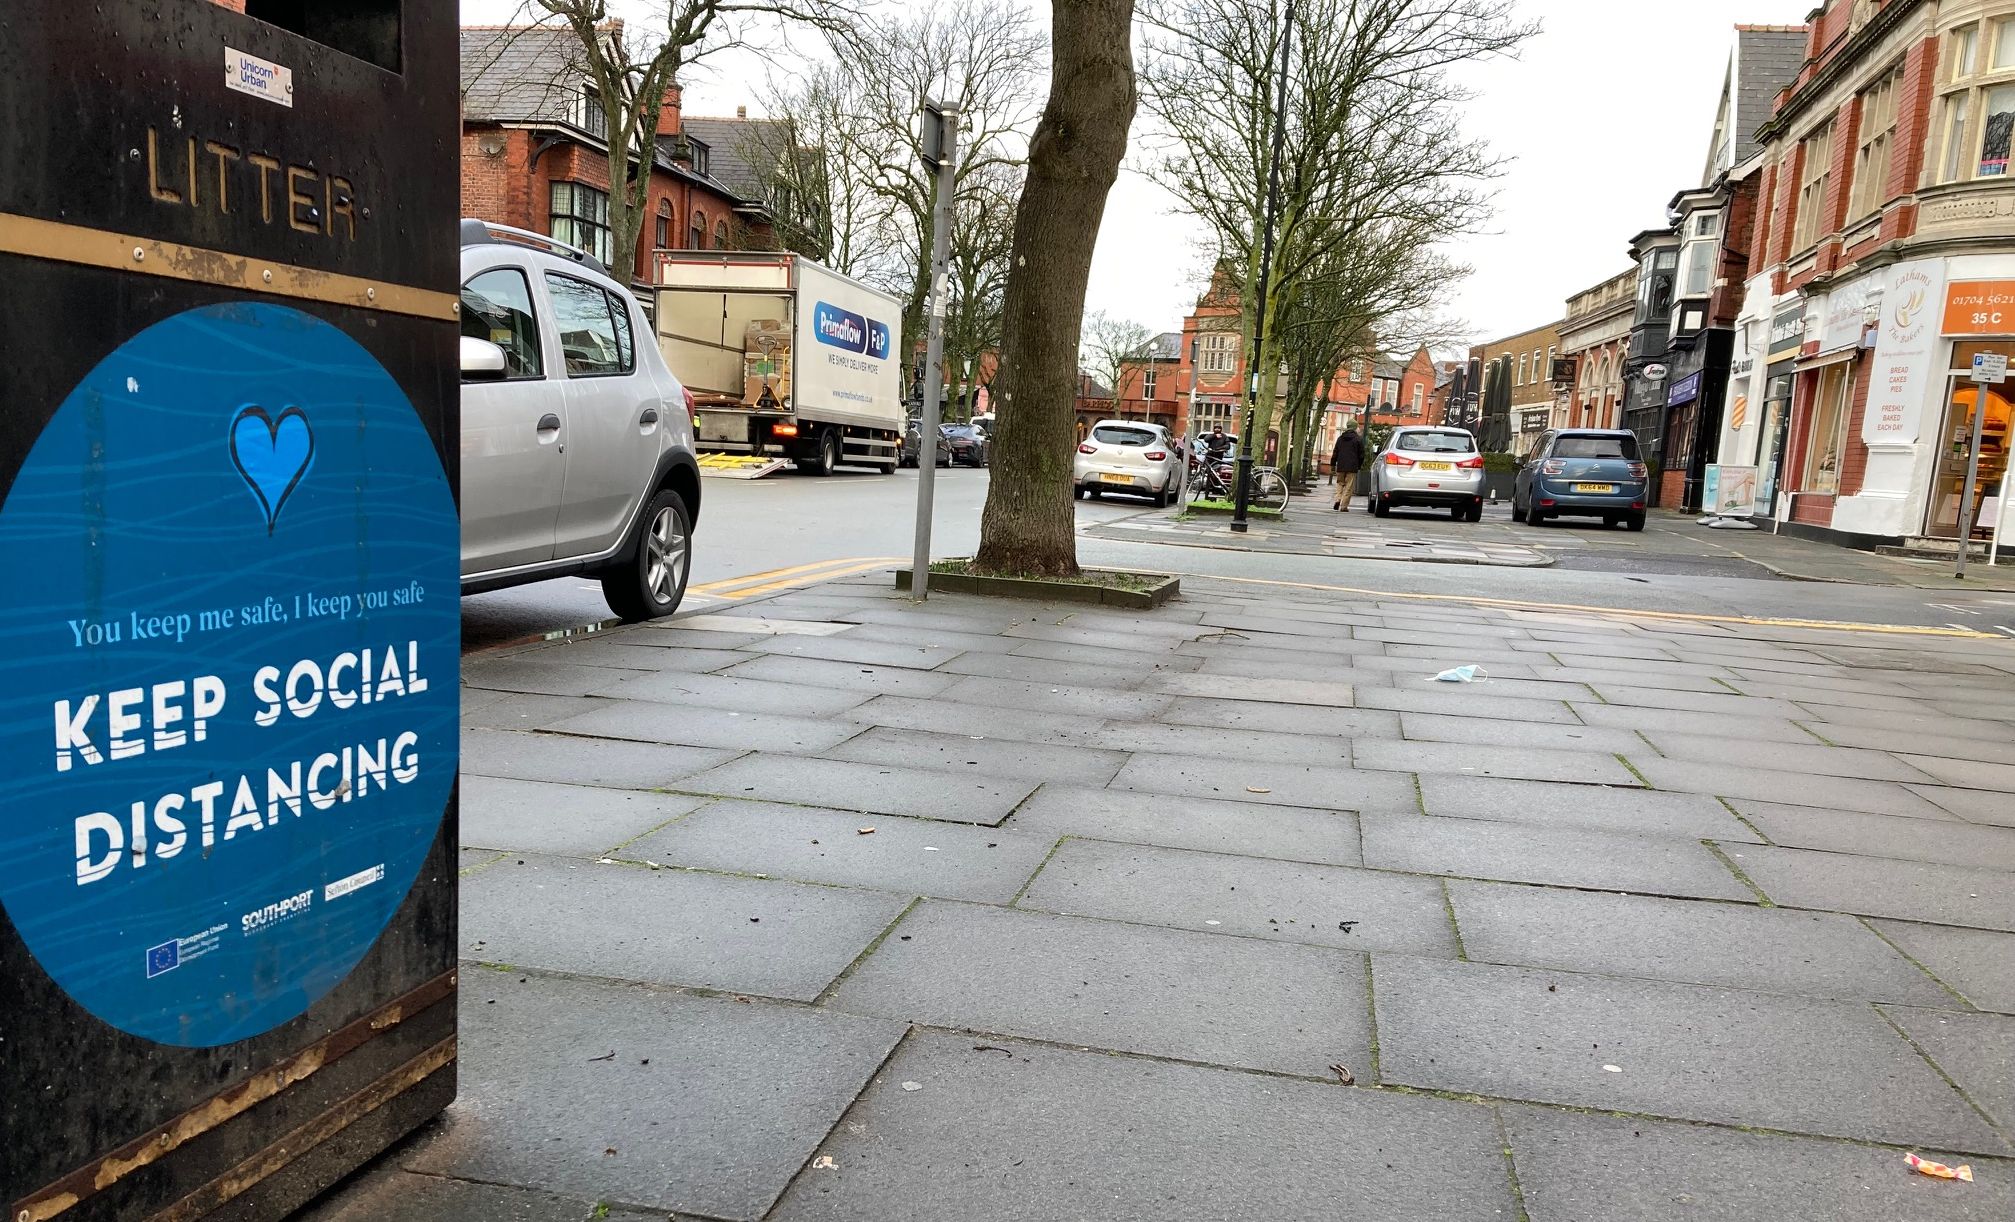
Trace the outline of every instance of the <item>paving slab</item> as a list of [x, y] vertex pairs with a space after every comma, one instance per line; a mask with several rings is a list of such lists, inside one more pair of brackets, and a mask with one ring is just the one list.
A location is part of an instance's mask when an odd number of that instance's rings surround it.
[[1062, 624], [1043, 622], [1025, 622], [1003, 629], [1002, 636], [1059, 644], [1085, 646], [1118, 653], [1153, 654], [1170, 652], [1184, 639], [1166, 634], [1109, 628], [1082, 628], [1073, 626], [1067, 621]]
[[1944, 713], [1901, 713], [1891, 710], [1870, 710], [1836, 706], [1814, 705], [1798, 717], [1824, 738], [1830, 736], [1827, 727], [1833, 725], [1850, 725], [1876, 728], [1888, 732], [1897, 746], [1928, 739], [1953, 738], [1975, 739], [2001, 743], [2008, 741], [2009, 731], [2005, 723], [1989, 719], [1955, 716]]
[[598, 708], [608, 703], [598, 698], [517, 693], [509, 693], [472, 711], [465, 709], [460, 720], [462, 728], [485, 728], [530, 731], [546, 728], [554, 723]]
[[[1587, 683], [1594, 682], [1654, 687], [1671, 686], [1667, 683], [1649, 683], [1633, 678], [1638, 676], [1679, 677], [1712, 680], [1734, 677], [1736, 672], [1724, 665], [1691, 661], [1675, 661], [1665, 656], [1609, 657], [1591, 654], [1579, 654], [1563, 649], [1555, 649], [1552, 655], [1561, 669], [1607, 673], [1600, 679], [1577, 678], [1570, 681]], [[1544, 659], [1534, 659], [1528, 654], [1517, 655], [1544, 668]], [[1714, 686], [1691, 689], [1706, 691], [1729, 691], [1726, 687]], [[1653, 650], [1649, 654], [1658, 655], [1661, 651]]]
[[494, 850], [465, 848], [458, 851], [458, 872], [465, 873], [487, 866], [503, 859], [505, 854]]
[[463, 846], [594, 858], [706, 803], [704, 799], [637, 791], [468, 775], [462, 778], [460, 789], [460, 835]]
[[896, 894], [695, 872], [527, 855], [470, 875], [462, 886], [460, 941], [463, 957], [487, 963], [665, 985], [682, 985], [806, 1001], [814, 999], [898, 915], [909, 899]]
[[[1975, 760], [1946, 758], [1928, 754], [1901, 756], [1904, 761], [1932, 777], [1937, 782], [1948, 786], [1988, 791], [2006, 796], [2015, 793], [2015, 764], [1986, 762]], [[2010, 798], [2010, 805], [2015, 807], [2015, 798]], [[2015, 729], [2011, 729], [2011, 738], [2015, 738]]]
[[1719, 694], [1648, 688], [1643, 686], [1608, 684], [1592, 688], [1602, 701], [1615, 705], [1725, 714], [1729, 716], [1798, 719], [1809, 715], [1807, 710], [1789, 701], [1728, 693]]
[[1118, 722], [1103, 729], [1087, 740], [1090, 745], [1121, 751], [1181, 755], [1217, 756], [1311, 764], [1346, 765], [1350, 764], [1350, 741], [1346, 738], [1269, 731], [1144, 722]]
[[1166, 711], [1174, 701], [1169, 695], [1125, 692], [1106, 689], [967, 676], [939, 694], [944, 699], [982, 705], [996, 709], [1024, 709], [1037, 712], [1113, 718], [1148, 719]]
[[1647, 751], [1625, 755], [1629, 761], [1655, 789], [1708, 794], [1724, 798], [1826, 806], [1844, 810], [1938, 818], [1939, 808], [1897, 782], [1834, 777], [1783, 770], [1663, 758]]
[[1697, 735], [1713, 735], [1806, 745], [1818, 744], [1821, 740], [1796, 722], [1782, 718], [1736, 717], [1715, 713], [1653, 709], [1636, 706], [1573, 702], [1570, 707], [1585, 724], [1650, 734], [1660, 732]]
[[1820, 745], [1815, 739], [1804, 743], [1752, 739], [1729, 735], [1701, 735], [1646, 731], [1645, 738], [1663, 755], [1669, 758], [1808, 774], [1812, 776], [1929, 783], [1932, 778], [1888, 752]]
[[1425, 816], [1366, 814], [1361, 817], [1366, 866], [1421, 873], [1686, 897], [1754, 901], [1754, 895], [1699, 843], [1588, 830]]
[[1956, 820], [1930, 820], [1764, 803], [1736, 802], [1737, 809], [1775, 844], [1857, 855], [2015, 871], [2015, 828], [1983, 826]]
[[[1276, 677], [1251, 676], [1251, 682], [1228, 680], [1224, 674], [1179, 674], [1163, 673], [1152, 677], [1147, 684], [1147, 690], [1184, 697], [1236, 699], [1247, 702], [1304, 705], [1326, 708], [1347, 708], [1353, 704], [1353, 687], [1348, 683]], [[1309, 667], [1296, 668], [1305, 672]]]
[[[652, 992], [642, 989], [474, 971], [461, 977], [460, 1093], [439, 1132], [410, 1162], [415, 1169], [596, 1200], [610, 1199], [670, 1211], [736, 1220], [761, 1218], [901, 1037], [903, 1024], [812, 1009]], [[590, 1059], [614, 1051], [613, 1061]]]
[[1409, 774], [1256, 760], [1215, 758], [1207, 759], [1137, 753], [1110, 782], [1110, 788], [1145, 792], [1339, 810], [1417, 813], [1419, 806], [1413, 778]]
[[479, 728], [461, 732], [460, 770], [463, 775], [491, 776], [628, 789], [659, 789], [687, 775], [719, 765], [735, 757], [740, 751], [632, 742], [614, 742], [549, 733], [527, 733]]
[[[1972, 1185], [1936, 1181], [1909, 1171], [1899, 1150], [1839, 1141], [1520, 1105], [1500, 1105], [1530, 1222], [1831, 1222], [1853, 1219], [1907, 1219], [1911, 1222], [1969, 1222], [2015, 1215], [2015, 1163], [1970, 1159], [1978, 1176]], [[1924, 1156], [1943, 1159], [1946, 1152], [1926, 1147]]]
[[[1299, 1219], [1348, 1217], [1353, 1222], [1482, 1222], [1515, 1216], [1496, 1128], [1487, 1108], [1430, 1098], [1387, 1094], [1006, 1041], [990, 1044], [956, 1034], [914, 1032], [820, 1150], [834, 1168], [809, 1170], [792, 1185], [773, 1217], [871, 1222], [1026, 1222], [1030, 1219], [1100, 1219], [1109, 1222], [1217, 1222], [1228, 1218]], [[1199, 1117], [1236, 1118], [1230, 1123], [1199, 1123]]]
[[868, 700], [870, 693], [804, 686], [793, 682], [781, 682], [703, 674], [663, 673], [635, 676], [602, 686], [595, 694], [619, 700], [656, 702], [682, 706], [804, 716], [831, 715]]
[[1332, 1064], [1368, 1065], [1370, 1030], [1363, 955], [1324, 948], [928, 900], [919, 905], [836, 990], [829, 1004], [841, 1010], [953, 1027], [1245, 1068], [1330, 1078]]
[[717, 673], [726, 678], [760, 680], [872, 695], [893, 694], [924, 698], [934, 696], [956, 681], [955, 676], [925, 670], [851, 662], [764, 655], [749, 659]]
[[1851, 725], [1833, 722], [1818, 723], [1826, 739], [1840, 746], [1881, 750], [1904, 751], [1951, 760], [1971, 760], [1989, 763], [2015, 764], [2015, 734], [2003, 741], [1942, 735], [1904, 734], [1887, 727]]
[[1867, 923], [1979, 1009], [2015, 1015], [2015, 933], [1887, 920], [1871, 920]]
[[1924, 712], [1926, 707], [1911, 689], [1870, 677], [1851, 684], [1821, 680], [1803, 681], [1797, 678], [1779, 675], [1771, 679], [1747, 679], [1731, 681], [1731, 686], [1745, 695], [1793, 701], [1808, 705], [1843, 706], [1871, 710], [1891, 710], [1905, 712]]
[[1045, 784], [1016, 810], [1002, 829], [1054, 838], [1066, 835], [1138, 845], [1153, 845], [1338, 865], [1355, 865], [1361, 861], [1358, 822], [1353, 814], [1335, 811]]
[[[1726, 851], [1770, 900], [1782, 905], [1979, 928], [2015, 931], [2015, 877], [2005, 872], [1959, 866], [1754, 845], [1728, 845]], [[1934, 835], [1943, 825], [1926, 824], [1926, 833]]]
[[1358, 695], [1357, 706], [1395, 711], [1560, 724], [1580, 724], [1580, 720], [1566, 703], [1553, 700], [1536, 700], [1491, 695], [1490, 684], [1424, 683], [1400, 687], [1367, 689]]
[[587, 665], [546, 657], [554, 651], [549, 649], [533, 653], [491, 658], [477, 657], [465, 660], [462, 671], [463, 684], [468, 687], [551, 695], [585, 696], [638, 673], [637, 669]]
[[968, 629], [963, 631], [938, 627], [922, 629], [869, 621], [849, 630], [843, 636], [829, 639], [856, 642], [881, 642], [901, 646], [918, 645], [967, 652], [1009, 653], [1021, 643], [1013, 638], [1004, 638], [991, 633]]
[[1999, 1014], [1968, 1013], [1900, 1006], [1882, 1006], [1882, 1010], [1981, 1108], [2005, 1130], [2015, 1127], [2015, 1017]]
[[681, 619], [651, 621], [641, 626], [630, 643], [668, 649], [721, 650], [735, 650], [770, 638], [773, 634], [713, 629], [688, 628]]
[[595, 710], [553, 723], [549, 729], [562, 734], [640, 742], [686, 744], [737, 752], [745, 750], [810, 753], [829, 749], [861, 732], [861, 725], [846, 720], [759, 713], [700, 707], [689, 708], [646, 701], [602, 701]]
[[530, 1189], [418, 1174], [399, 1169], [400, 1153], [382, 1159], [359, 1177], [341, 1185], [329, 1196], [294, 1216], [297, 1222], [588, 1222], [601, 1218], [611, 1222], [645, 1222], [654, 1215], [609, 1207], [601, 1202], [564, 1197]]
[[1405, 739], [1416, 741], [1592, 752], [1610, 754], [1643, 749], [1644, 739], [1627, 729], [1546, 722], [1534, 722], [1422, 713], [1401, 713], [1400, 718]]
[[1016, 655], [973, 652], [961, 655], [945, 663], [937, 674], [1000, 678], [1024, 682], [1130, 691], [1138, 689], [1152, 670], [1141, 667], [1092, 666], [1087, 664]]
[[1372, 736], [1396, 737], [1400, 732], [1400, 715], [1389, 711], [1354, 708], [1334, 708], [1231, 698], [1191, 698], [1181, 700], [1158, 720], [1173, 724], [1345, 738]]
[[[1180, 677], [1215, 683], [1213, 695], [1235, 694], [1237, 688], [1250, 687], [1254, 699], [1265, 699], [1275, 686], [1292, 684], [1316, 697], [1300, 703], [1334, 703], [1333, 691], [1358, 687], [1392, 687], [1399, 679], [1390, 671], [1366, 671], [1353, 666], [1349, 660], [1313, 658], [1304, 660], [1276, 651], [1264, 651], [1263, 655], [1242, 655], [1234, 651], [1219, 650], [1206, 657], [1198, 673]], [[1150, 691], [1162, 686], [1150, 683]]]
[[[1315, 639], [1344, 640], [1353, 638], [1358, 632], [1380, 630], [1363, 622], [1364, 617], [1355, 617], [1359, 622], [1354, 623], [1348, 618], [1339, 618], [1334, 622], [1241, 613], [1223, 613], [1204, 617], [1205, 624], [1218, 629], [1244, 633], [1271, 633]], [[1365, 638], [1365, 652], [1379, 652], [1377, 638]]]
[[752, 800], [779, 802], [979, 824], [997, 824], [1036, 788], [1036, 782], [951, 774], [925, 769], [782, 755], [754, 754], [680, 781], [681, 790]]
[[1457, 951], [1440, 884], [1433, 879], [1354, 868], [1083, 840], [1065, 840], [1017, 903], [1023, 908], [1358, 950], [1400, 950], [1455, 958]]
[[558, 643], [529, 657], [622, 670], [705, 672], [746, 660], [749, 656], [731, 648], [673, 648], [654, 645], [664, 634], [638, 629], [595, 634], [569, 643]]
[[1934, 804], [1938, 809], [1974, 823], [2005, 827], [2015, 827], [2015, 801], [2011, 801], [2008, 794], [1969, 789], [1922, 785], [1906, 786], [1911, 793]]
[[1041, 743], [1084, 743], [1107, 724], [1104, 718], [1015, 710], [1010, 716], [982, 705], [939, 699], [919, 699], [895, 696], [879, 696], [835, 716], [838, 721]]
[[1043, 640], [1020, 640], [1010, 637], [995, 638], [1010, 647], [1005, 651], [1015, 656], [1072, 663], [1091, 667], [1182, 672], [1196, 671], [1201, 663], [1201, 658], [1174, 652], [1143, 652]]
[[1866, 1140], [1930, 1145], [1968, 1152], [2006, 1154], [2009, 1146], [1868, 1004], [1375, 953], [1373, 973], [1383, 1081], [1417, 1087]]
[[1533, 655], [1553, 655], [1564, 664], [1568, 664], [1562, 654], [1577, 658], [1598, 659], [1633, 659], [1660, 662], [1677, 661], [1685, 647], [1653, 640], [1632, 640], [1613, 637], [1565, 641], [1548, 636], [1527, 640], [1514, 640], [1507, 642], [1507, 648], [1514, 652]]
[[1704, 838], [1761, 841], [1716, 799], [1702, 795], [1446, 774], [1423, 774], [1420, 778], [1421, 795], [1426, 814], [1463, 819], [1535, 824], [1696, 840]]
[[625, 859], [843, 886], [871, 888], [903, 894], [1003, 903], [1012, 899], [1054, 846], [1055, 837], [883, 815], [868, 820], [858, 812], [724, 800], [715, 801], [697, 814], [633, 842], [614, 855]]
[[1592, 751], [1393, 740], [1362, 740], [1353, 747], [1353, 759], [1358, 767], [1408, 772], [1454, 774], [1640, 788], [1643, 783], [1611, 754]]
[[1853, 917], [1733, 904], [1452, 880], [1447, 887], [1469, 960], [1834, 998], [1936, 1005], [1951, 1003], [1951, 995]]
[[1381, 647], [1376, 644], [1353, 640], [1345, 629], [1339, 629], [1332, 635], [1296, 635], [1248, 630], [1214, 629], [1208, 634], [1178, 647], [1179, 652], [1205, 657], [1224, 655], [1242, 655], [1258, 660], [1286, 661], [1301, 657], [1337, 665], [1347, 665], [1358, 656], [1378, 656]]
[[856, 628], [838, 636], [770, 638], [752, 644], [744, 652], [814, 660], [855, 663], [860, 665], [932, 670], [959, 655], [960, 649], [928, 643], [920, 639], [912, 644], [857, 638], [862, 629]]
[[[1425, 681], [1445, 668], [1446, 654], [1441, 651], [1433, 651], [1431, 657], [1398, 654], [1366, 655], [1352, 659], [1350, 665], [1357, 670], [1374, 670]], [[1516, 660], [1510, 662], [1489, 659], [1470, 651], [1464, 654], [1470, 661], [1478, 663], [1495, 679], [1537, 679], [1531, 664], [1531, 655], [1503, 655]], [[1391, 651], [1419, 647], [1387, 646]]]
[[1032, 743], [1015, 739], [882, 727], [871, 727], [825, 755], [829, 758], [924, 768], [956, 774], [987, 776], [1043, 782], [1054, 781], [1103, 786], [1129, 758], [1124, 752], [1055, 743]]

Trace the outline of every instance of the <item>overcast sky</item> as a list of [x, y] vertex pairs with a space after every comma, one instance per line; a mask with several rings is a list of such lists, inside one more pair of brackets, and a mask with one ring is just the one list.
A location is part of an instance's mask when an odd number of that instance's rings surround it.
[[[1471, 136], [1514, 162], [1498, 184], [1498, 211], [1491, 230], [1458, 244], [1453, 253], [1476, 273], [1453, 288], [1444, 312], [1467, 322], [1472, 341], [1496, 338], [1559, 318], [1568, 296], [1626, 269], [1629, 237], [1664, 223], [1664, 206], [1677, 191], [1699, 184], [1736, 25], [1800, 23], [1816, 0], [1701, 0], [1657, 5], [1646, 0], [1519, 0], [1519, 13], [1544, 27], [1516, 59], [1477, 65], [1467, 75], [1477, 97], [1466, 119]], [[1128, 170], [1110, 197], [1086, 307], [1120, 314], [1157, 330], [1176, 329], [1193, 304], [1210, 255], [1198, 226], [1173, 212], [1162, 190]], [[758, 90], [749, 80], [761, 64], [724, 60], [689, 80], [685, 106], [690, 113], [732, 114], [737, 105], [755, 106]], [[464, 22], [503, 22], [519, 9], [518, 0], [462, 0]]]

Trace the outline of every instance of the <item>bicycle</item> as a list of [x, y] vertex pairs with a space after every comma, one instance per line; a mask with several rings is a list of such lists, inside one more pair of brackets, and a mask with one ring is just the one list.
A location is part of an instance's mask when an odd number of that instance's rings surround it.
[[[1230, 459], [1216, 459], [1211, 461], [1193, 460], [1191, 466], [1192, 497], [1228, 501], [1235, 501], [1235, 467]], [[1256, 466], [1251, 470], [1248, 502], [1249, 506], [1275, 512], [1285, 512], [1289, 499], [1289, 488], [1285, 478], [1276, 467]]]

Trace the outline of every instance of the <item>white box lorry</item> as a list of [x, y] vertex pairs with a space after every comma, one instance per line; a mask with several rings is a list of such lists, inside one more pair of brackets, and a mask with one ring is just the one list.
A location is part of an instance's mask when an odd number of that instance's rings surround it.
[[694, 396], [697, 442], [702, 451], [779, 455], [792, 459], [799, 470], [826, 476], [841, 463], [869, 466], [891, 474], [896, 469], [905, 420], [901, 388], [904, 364], [899, 354], [901, 306], [893, 297], [788, 252], [660, 252], [657, 265], [655, 324], [663, 357]]

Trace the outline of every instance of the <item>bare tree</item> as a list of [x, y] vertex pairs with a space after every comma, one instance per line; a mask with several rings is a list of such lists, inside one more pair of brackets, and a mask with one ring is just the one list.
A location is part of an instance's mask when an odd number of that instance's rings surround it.
[[1083, 368], [1111, 390], [1110, 412], [1116, 413], [1123, 395], [1123, 383], [1129, 371], [1143, 363], [1144, 351], [1155, 337], [1149, 328], [1136, 322], [1101, 312], [1095, 312], [1085, 317], [1080, 339], [1079, 360]]
[[806, 63], [781, 86], [771, 86], [763, 102], [773, 121], [745, 125], [739, 154], [763, 175], [765, 201], [783, 246], [856, 278], [868, 278], [882, 267], [890, 215], [887, 201], [871, 189], [871, 130], [862, 117], [867, 99], [856, 74], [834, 62]]
[[662, 29], [613, 19], [609, 0], [526, 0], [523, 10], [538, 26], [568, 30], [579, 49], [578, 61], [568, 67], [591, 93], [588, 104], [599, 108], [600, 126], [609, 151], [611, 189], [608, 204], [613, 272], [622, 281], [632, 277], [640, 234], [648, 211], [646, 201], [660, 116], [667, 91], [687, 67], [730, 48], [750, 46], [765, 34], [794, 27], [814, 29], [844, 43], [852, 38], [858, 21], [853, 7], [834, 0], [672, 0], [663, 11]]
[[1131, 46], [1133, 0], [1052, 0], [1050, 93], [1029, 146], [1027, 178], [1017, 210], [1005, 296], [1001, 367], [996, 381], [1000, 405], [990, 481], [974, 568], [984, 573], [1067, 576], [1078, 573], [1071, 494], [1077, 349], [1091, 263], [1108, 195], [1125, 154], [1137, 97]]
[[[1452, 72], [1464, 62], [1512, 51], [1534, 28], [1513, 21], [1511, 0], [1300, 0], [1289, 63], [1275, 245], [1264, 351], [1254, 351], [1262, 217], [1283, 33], [1283, 0], [1157, 0], [1150, 13], [1144, 94], [1165, 135], [1147, 169], [1214, 230], [1223, 254], [1241, 266], [1245, 368], [1259, 371], [1258, 418], [1241, 443], [1255, 450], [1269, 427], [1282, 357], [1284, 311], [1324, 269], [1408, 266], [1440, 242], [1481, 225], [1489, 210], [1487, 184], [1499, 165], [1464, 138], [1453, 117], [1465, 94]], [[1407, 295], [1374, 283], [1358, 299], [1370, 304], [1368, 330], [1381, 331]]]
[[956, 201], [948, 267], [944, 351], [948, 372], [964, 375], [964, 395], [958, 414], [971, 418], [977, 388], [989, 355], [998, 351], [1002, 338], [1002, 311], [1014, 231], [1015, 207], [1022, 185], [1020, 167], [1001, 163], [975, 175]]

